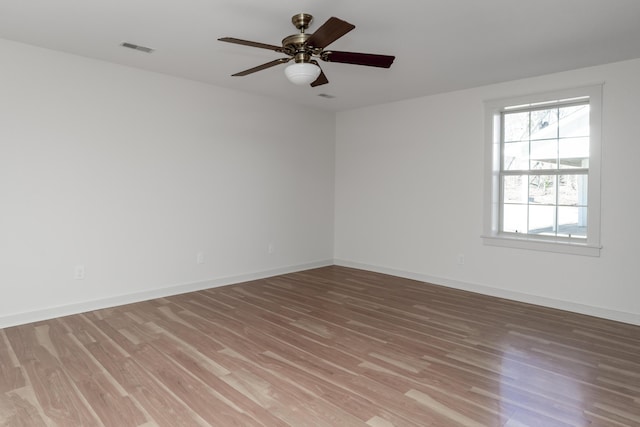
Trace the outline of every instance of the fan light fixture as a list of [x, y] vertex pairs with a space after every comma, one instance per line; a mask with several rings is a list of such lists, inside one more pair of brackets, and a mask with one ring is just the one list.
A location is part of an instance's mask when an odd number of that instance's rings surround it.
[[305, 85], [314, 82], [319, 76], [321, 71], [320, 67], [314, 64], [305, 62], [296, 62], [287, 66], [284, 70], [286, 76], [289, 81], [297, 85]]
[[355, 28], [354, 25], [335, 17], [331, 17], [312, 34], [305, 33], [313, 19], [311, 14], [301, 13], [293, 16], [291, 22], [298, 29], [299, 33], [287, 36], [282, 41], [281, 45], [275, 45], [228, 37], [218, 38], [219, 41], [270, 50], [280, 53], [284, 56], [271, 61], [236, 73], [231, 76], [246, 76], [281, 64], [290, 63], [284, 70], [288, 80], [297, 85], [309, 84], [312, 88], [330, 83], [317, 61], [352, 64], [372, 67], [389, 68], [394, 61], [394, 56], [330, 50], [325, 50], [326, 47]]

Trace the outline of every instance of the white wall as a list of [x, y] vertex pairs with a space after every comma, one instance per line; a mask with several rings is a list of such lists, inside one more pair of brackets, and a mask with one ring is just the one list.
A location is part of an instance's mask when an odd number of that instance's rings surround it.
[[[206, 85], [34, 47], [0, 40], [0, 327], [56, 315], [303, 268], [331, 263], [333, 248], [334, 115]], [[74, 266], [85, 265], [86, 279], [74, 280]], [[205, 264], [196, 264], [196, 252], [204, 251]], [[267, 252], [268, 244], [274, 244], [274, 254]]]
[[[640, 324], [640, 291], [635, 243], [640, 240], [640, 225], [636, 220], [640, 199], [635, 172], [640, 153], [638, 112], [640, 60], [625, 62], [339, 113], [335, 122], [334, 115], [167, 76], [0, 40], [0, 327], [100, 307], [268, 275], [336, 262]], [[595, 83], [604, 81], [602, 255], [594, 258], [482, 246], [483, 154], [483, 100]], [[75, 265], [86, 267], [86, 279], [73, 280]], [[196, 265], [195, 254], [203, 250], [206, 263]], [[335, 247], [334, 242], [334, 153], [335, 159]], [[456, 263], [459, 254], [466, 256], [464, 266]], [[268, 243], [274, 243], [275, 253], [267, 254]]]
[[[443, 284], [640, 324], [640, 276], [637, 244], [640, 240], [640, 195], [637, 163], [640, 158], [640, 121], [638, 117], [640, 94], [640, 60], [630, 61], [405, 101], [339, 113], [337, 117], [335, 247], [336, 263], [396, 274]], [[604, 82], [602, 190], [602, 250], [599, 258], [482, 246], [484, 142], [483, 104], [486, 100]], [[465, 264], [457, 264], [459, 254], [464, 254]]]

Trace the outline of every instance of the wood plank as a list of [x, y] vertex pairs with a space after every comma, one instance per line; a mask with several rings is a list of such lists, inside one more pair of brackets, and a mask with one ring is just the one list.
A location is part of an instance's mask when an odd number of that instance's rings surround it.
[[640, 327], [466, 292], [371, 272], [333, 266], [168, 297], [0, 330], [0, 426], [312, 426], [316, 427], [357, 426], [383, 427], [403, 426], [638, 426], [640, 421]]

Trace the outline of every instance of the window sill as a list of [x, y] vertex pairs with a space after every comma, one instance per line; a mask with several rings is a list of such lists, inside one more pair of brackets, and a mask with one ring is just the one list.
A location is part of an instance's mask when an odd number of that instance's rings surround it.
[[492, 236], [483, 235], [482, 238], [485, 245], [503, 247], [542, 251], [586, 256], [599, 257], [600, 255], [601, 246], [590, 245], [586, 243], [546, 240], [538, 239], [534, 237], [516, 237], [500, 235]]

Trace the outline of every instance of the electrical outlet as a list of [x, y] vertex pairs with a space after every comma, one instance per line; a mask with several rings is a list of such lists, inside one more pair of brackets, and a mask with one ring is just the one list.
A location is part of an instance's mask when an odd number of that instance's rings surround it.
[[198, 264], [202, 264], [205, 262], [204, 257], [204, 252], [200, 251], [196, 253], [196, 263]]
[[275, 247], [274, 243], [269, 243], [268, 246], [267, 250], [268, 254], [273, 254], [275, 251]]
[[458, 254], [457, 259], [457, 264], [460, 265], [464, 265], [465, 263], [465, 255], [463, 254]]
[[83, 280], [85, 277], [85, 269], [84, 265], [76, 265], [74, 269], [74, 279], [77, 280]]

